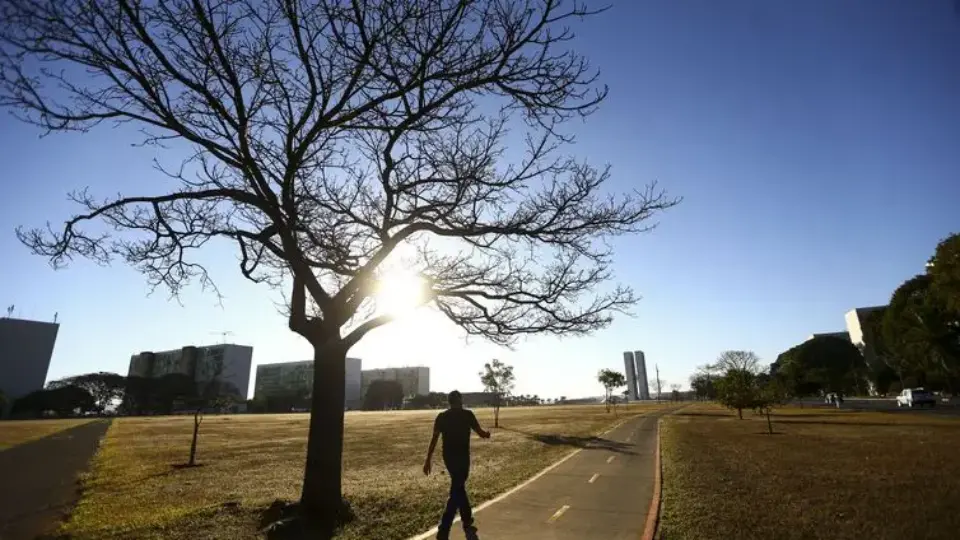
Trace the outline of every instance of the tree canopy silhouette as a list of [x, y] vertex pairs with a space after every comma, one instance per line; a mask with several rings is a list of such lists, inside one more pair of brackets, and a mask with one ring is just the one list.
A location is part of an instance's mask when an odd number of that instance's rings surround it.
[[0, 104], [45, 131], [84, 131], [101, 124], [128, 123], [140, 128], [144, 145], [193, 149], [181, 163], [156, 165], [172, 181], [126, 187], [144, 193], [99, 197], [84, 188], [70, 195], [81, 209], [60, 228], [18, 230], [20, 240], [58, 267], [78, 256], [105, 263], [118, 258], [142, 272], [153, 287], [164, 286], [175, 294], [192, 281], [216, 289], [206, 268], [192, 253], [214, 241], [232, 242], [239, 253], [239, 271], [248, 279], [284, 288], [289, 304], [288, 327], [312, 343], [316, 364], [302, 505], [326, 527], [335, 523], [340, 505], [345, 356], [350, 347], [392, 316], [377, 311], [372, 293], [383, 271], [399, 258], [397, 247], [408, 246], [410, 256], [402, 263], [424, 277], [424, 298], [468, 333], [507, 345], [523, 334], [584, 334], [603, 327], [637, 300], [630, 287], [598, 287], [612, 279], [610, 237], [649, 230], [653, 216], [677, 203], [653, 185], [619, 196], [604, 189], [611, 173], [563, 152], [573, 140], [565, 121], [590, 115], [608, 93], [595, 70], [576, 50], [572, 24], [599, 12], [572, 0], [201, 0], [0, 0]]

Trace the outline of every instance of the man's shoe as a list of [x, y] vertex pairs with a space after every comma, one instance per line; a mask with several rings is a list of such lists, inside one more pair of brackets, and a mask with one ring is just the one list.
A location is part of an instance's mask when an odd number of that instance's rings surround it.
[[438, 540], [449, 540], [450, 536], [449, 530], [438, 530], [438, 532], [436, 538]]
[[476, 527], [472, 525], [464, 527], [465, 536], [467, 540], [479, 540], [478, 531]]

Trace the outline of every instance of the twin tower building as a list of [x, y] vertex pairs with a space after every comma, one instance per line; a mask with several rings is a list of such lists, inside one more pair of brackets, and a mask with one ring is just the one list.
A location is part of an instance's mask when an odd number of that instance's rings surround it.
[[627, 351], [623, 353], [626, 376], [628, 388], [627, 391], [629, 397], [634, 400], [649, 400], [650, 398], [644, 352], [639, 350], [637, 351]]

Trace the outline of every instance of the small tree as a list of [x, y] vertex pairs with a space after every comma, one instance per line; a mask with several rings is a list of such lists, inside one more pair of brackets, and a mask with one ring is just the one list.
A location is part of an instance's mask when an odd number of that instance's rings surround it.
[[610, 369], [603, 369], [598, 372], [597, 380], [605, 388], [605, 399], [606, 411], [610, 413], [613, 397], [613, 391], [618, 388], [622, 387], [626, 385], [626, 380], [624, 374]]
[[772, 426], [771, 415], [773, 409], [788, 402], [791, 396], [782, 380], [776, 377], [770, 377], [762, 384], [755, 389], [756, 398], [753, 406], [766, 416], [769, 435], [774, 433]]
[[232, 384], [224, 380], [224, 374], [225, 364], [222, 358], [216, 358], [204, 364], [210, 368], [205, 377], [206, 380], [190, 386], [196, 391], [193, 395], [186, 396], [186, 405], [193, 410], [194, 426], [188, 462], [187, 466], [195, 466], [199, 432], [206, 411], [210, 410], [219, 411], [244, 398]]
[[680, 397], [680, 390], [682, 386], [675, 383], [670, 385], [671, 393], [671, 397], [672, 401], [679, 402], [681, 398]]
[[749, 370], [733, 368], [727, 371], [725, 375], [716, 381], [718, 401], [726, 407], [737, 410], [739, 419], [743, 419], [742, 409], [754, 407], [757, 397], [755, 381], [756, 375]]
[[363, 406], [364, 410], [384, 410], [394, 408], [399, 408], [402, 406], [404, 397], [403, 388], [399, 382], [394, 380], [376, 380], [371, 382], [364, 396]]
[[513, 366], [507, 365], [496, 359], [491, 362], [485, 364], [484, 371], [479, 373], [480, 378], [485, 391], [490, 392], [494, 394], [494, 406], [495, 422], [494, 427], [499, 429], [499, 413], [501, 404], [505, 397], [509, 396], [514, 386], [514, 379]]
[[698, 368], [697, 372], [690, 378], [690, 385], [697, 399], [702, 400], [713, 400], [717, 398], [715, 383], [717, 376], [714, 372], [708, 369], [708, 366]]

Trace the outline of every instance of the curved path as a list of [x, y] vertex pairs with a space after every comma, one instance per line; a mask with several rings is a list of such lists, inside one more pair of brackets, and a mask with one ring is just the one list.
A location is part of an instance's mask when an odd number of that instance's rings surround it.
[[[659, 418], [673, 410], [662, 410], [635, 417], [590, 443], [583, 450], [504, 498], [478, 509], [476, 520], [479, 538], [498, 540], [602, 540], [639, 539], [644, 531], [654, 489], [657, 442], [657, 425]], [[460, 540], [465, 537], [457, 522], [450, 538]], [[435, 538], [435, 530], [415, 538], [420, 539]]]
[[108, 420], [98, 420], [68, 429], [43, 438], [0, 451], [0, 533], [0, 540], [32, 540], [40, 536], [54, 532], [61, 521], [67, 517], [79, 498], [77, 478], [86, 469], [110, 423]]

